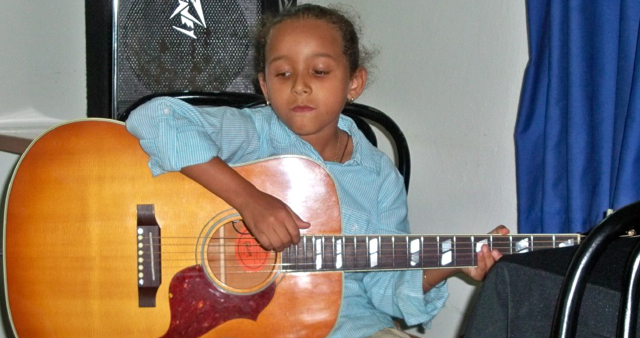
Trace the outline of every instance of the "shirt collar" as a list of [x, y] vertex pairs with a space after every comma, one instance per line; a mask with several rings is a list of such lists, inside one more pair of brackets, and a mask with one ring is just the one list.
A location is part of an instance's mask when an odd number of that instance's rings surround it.
[[353, 161], [373, 171], [377, 171], [379, 166], [379, 161], [376, 160], [379, 156], [377, 148], [373, 146], [363, 133], [360, 130], [352, 119], [342, 114], [339, 119], [338, 126], [341, 129], [347, 132], [351, 135], [354, 147], [351, 159], [348, 161]]
[[[379, 163], [378, 159], [380, 155], [380, 151], [374, 146], [369, 141], [366, 137], [360, 130], [352, 119], [344, 115], [340, 115], [338, 123], [338, 127], [351, 135], [352, 140], [354, 147], [351, 158], [347, 163], [352, 161], [357, 164], [361, 165], [370, 170], [377, 172], [379, 168]], [[270, 106], [257, 108], [263, 112], [273, 116], [271, 123], [275, 123], [270, 140], [274, 146], [285, 147], [292, 142], [301, 142], [310, 148], [312, 148], [307, 142], [303, 140], [289, 129], [282, 122], [277, 116]], [[323, 160], [315, 150], [312, 152], [317, 155], [315, 159], [322, 162]]]

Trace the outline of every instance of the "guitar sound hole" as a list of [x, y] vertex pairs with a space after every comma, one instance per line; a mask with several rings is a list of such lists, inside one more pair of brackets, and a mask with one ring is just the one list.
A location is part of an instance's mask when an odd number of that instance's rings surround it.
[[272, 282], [276, 275], [279, 259], [279, 255], [272, 251], [265, 251], [247, 230], [243, 222], [240, 220], [224, 224], [218, 228], [208, 240], [206, 249], [207, 265], [212, 278], [220, 287], [232, 293], [243, 294], [254, 293], [263, 289]]

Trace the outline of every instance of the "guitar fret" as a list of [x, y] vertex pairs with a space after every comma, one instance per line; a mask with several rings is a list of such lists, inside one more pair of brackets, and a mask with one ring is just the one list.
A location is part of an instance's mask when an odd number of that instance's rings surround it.
[[496, 249], [504, 255], [510, 254], [512, 253], [511, 246], [511, 235], [497, 236], [492, 235], [491, 237], [490, 235], [491, 247], [492, 249]]
[[324, 270], [326, 265], [325, 262], [326, 262], [325, 255], [326, 250], [325, 249], [325, 244], [326, 238], [323, 236], [319, 236], [316, 243], [316, 270]]
[[453, 236], [451, 240], [451, 261], [454, 267], [455, 265], [456, 267], [458, 256], [457, 258], [459, 251], [456, 249], [458, 249], [457, 238], [456, 236]]
[[316, 252], [315, 253], [315, 269], [318, 270], [324, 270], [325, 268], [325, 237], [323, 236], [318, 236], [320, 238], [316, 239], [315, 248]]
[[344, 244], [343, 262], [343, 266], [345, 270], [353, 270], [355, 267], [356, 256], [355, 241], [355, 236], [343, 236]]
[[439, 266], [439, 261], [440, 257], [439, 250], [439, 238], [436, 236], [424, 236], [423, 239], [423, 266], [421, 267], [427, 268], [427, 267], [431, 268]]
[[[367, 236], [366, 239], [366, 250], [367, 262], [370, 262], [371, 258], [370, 253], [370, 245], [369, 236]], [[367, 268], [371, 267], [368, 263]]]
[[373, 263], [376, 261], [372, 262], [371, 261], [372, 257], [371, 256], [371, 241], [369, 240], [369, 236], [367, 236], [367, 259], [369, 263], [370, 264], [366, 267], [369, 268], [373, 265]]
[[409, 252], [408, 259], [408, 266], [413, 267], [417, 267], [422, 266], [423, 262], [420, 254], [420, 250], [422, 243], [422, 237], [414, 236], [413, 237], [407, 236], [407, 251]]
[[407, 236], [394, 236], [394, 255], [393, 260], [394, 258], [394, 267], [399, 268], [406, 268], [410, 266], [408, 260], [410, 256], [408, 253], [407, 242]]
[[530, 251], [534, 251], [535, 250], [534, 245], [534, 240], [533, 235], [529, 235], [530, 247]]
[[413, 254], [411, 251], [411, 249], [410, 245], [411, 241], [409, 236], [405, 236], [405, 250], [407, 254], [406, 257], [406, 266], [411, 267], [413, 267], [414, 264], [412, 264]]
[[476, 247], [475, 236], [471, 236], [469, 239], [469, 245], [468, 252], [471, 258], [471, 266], [476, 266], [477, 264], [477, 254]]
[[[282, 261], [284, 265], [284, 267], [288, 270], [296, 270], [298, 269], [297, 262], [297, 251], [298, 245], [294, 245], [285, 249], [282, 254]], [[295, 253], [295, 257], [293, 259], [292, 256], [292, 251], [296, 252]]]
[[283, 266], [283, 270], [290, 271], [297, 269], [294, 262], [292, 262], [291, 255], [291, 250], [295, 250], [295, 246], [290, 246], [292, 247], [287, 247], [281, 254], [281, 259]]
[[307, 239], [305, 243], [304, 252], [304, 269], [307, 270], [313, 270], [314, 264], [313, 246], [315, 240], [315, 236], [309, 236], [311, 237], [307, 237]]
[[476, 254], [481, 251], [481, 249], [484, 244], [488, 245], [489, 249], [492, 250], [494, 246], [493, 237], [494, 236], [490, 234], [486, 234], [488, 235], [474, 236], [473, 252], [474, 264], [475, 265], [477, 265], [477, 259]]
[[368, 260], [369, 262], [368, 255], [368, 237], [362, 237], [358, 236], [355, 241], [356, 247], [356, 264], [355, 268], [358, 270], [365, 270], [369, 268]]
[[335, 263], [334, 265], [335, 257], [333, 247], [335, 238], [333, 236], [329, 237], [323, 236], [323, 266], [322, 270], [331, 270], [335, 269]]
[[[303, 247], [303, 243], [304, 237], [302, 237], [300, 243], [296, 244], [293, 250], [293, 254], [290, 252], [288, 252], [287, 257], [287, 261], [285, 265], [286, 269], [292, 271], [298, 271], [302, 269], [303, 267], [301, 263], [301, 252]], [[292, 258], [292, 255], [296, 257]], [[283, 258], [283, 263], [284, 261], [284, 256]]]
[[322, 267], [323, 260], [322, 256], [323, 252], [323, 248], [322, 237], [320, 238], [315, 238], [314, 236], [314, 264], [315, 270], [320, 270]]
[[371, 245], [372, 243], [373, 248], [369, 247], [374, 251], [370, 253], [370, 267], [373, 268], [380, 268], [385, 266], [381, 266], [380, 262], [382, 257], [381, 256], [381, 238], [382, 237], [378, 236], [377, 237], [373, 239]]
[[556, 246], [555, 239], [555, 235], [549, 235], [548, 237], [547, 235], [543, 241], [537, 241], [537, 243], [535, 250], [550, 248], [555, 248]]
[[[386, 236], [380, 237], [380, 235], [377, 239], [378, 248], [377, 253], [377, 268], [384, 269], [394, 268], [394, 255], [395, 257], [394, 248], [394, 236]], [[376, 255], [372, 256], [375, 257]]]
[[[396, 258], [395, 251], [395, 241], [396, 237], [394, 236], [391, 237], [391, 252], [392, 250], [391, 264], [392, 268], [395, 268], [396, 266], [395, 262]], [[385, 257], [385, 253], [383, 249], [382, 253], [383, 257]]]
[[394, 262], [395, 266], [399, 268], [405, 268], [409, 266], [407, 258], [409, 257], [406, 240], [406, 236], [394, 236]]
[[513, 254], [514, 253], [513, 240], [513, 235], [510, 235], [508, 236], [509, 240], [509, 254]]
[[341, 237], [336, 241], [335, 246], [335, 251], [336, 255], [335, 260], [335, 268], [340, 271], [343, 267], [343, 249], [344, 237]]
[[296, 244], [295, 251], [295, 264], [294, 266], [297, 271], [304, 269], [305, 265], [304, 258], [304, 245], [306, 240], [306, 236], [305, 235], [297, 245]]
[[441, 255], [442, 257], [441, 248], [441, 241], [440, 236], [436, 236], [436, 240], [437, 244], [435, 252], [434, 252], [436, 257], [437, 257], [436, 265], [434, 266], [438, 267], [441, 266]]
[[445, 267], [452, 266], [453, 260], [453, 237], [445, 237], [443, 238], [439, 236], [440, 245], [439, 250], [440, 248], [440, 260], [439, 262], [441, 267]]
[[475, 266], [475, 256], [474, 246], [472, 242], [472, 237], [464, 236], [455, 236], [454, 265], [457, 266]]
[[373, 239], [369, 239], [367, 240], [368, 252], [369, 264], [368, 268], [372, 268], [379, 267], [379, 244], [380, 240], [379, 237], [374, 237]]
[[473, 266], [477, 265], [477, 255], [476, 257], [477, 249], [477, 244], [475, 240], [476, 239], [475, 236], [471, 236], [470, 241], [471, 250], [470, 251], [472, 263]]
[[367, 264], [366, 268], [368, 269], [370, 266], [370, 262], [371, 258], [370, 253], [370, 245], [369, 236], [366, 236], [366, 250]]
[[416, 259], [417, 263], [415, 267], [417, 267], [421, 268], [425, 267], [425, 257], [424, 253], [422, 249], [424, 248], [424, 236], [420, 236], [416, 238], [418, 239], [417, 240], [415, 245], [418, 252], [413, 254], [417, 256]]

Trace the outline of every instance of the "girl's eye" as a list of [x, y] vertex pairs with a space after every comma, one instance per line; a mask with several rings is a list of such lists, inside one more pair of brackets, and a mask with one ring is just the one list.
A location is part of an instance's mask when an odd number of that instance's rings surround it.
[[287, 77], [292, 73], [288, 72], [279, 72], [274, 75], [277, 77]]
[[321, 70], [313, 70], [313, 74], [316, 75], [324, 76], [329, 74], [329, 71]]

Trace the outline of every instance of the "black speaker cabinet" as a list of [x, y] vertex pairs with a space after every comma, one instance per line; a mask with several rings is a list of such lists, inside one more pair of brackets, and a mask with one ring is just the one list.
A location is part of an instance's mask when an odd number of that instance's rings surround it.
[[154, 93], [191, 91], [208, 92], [217, 91], [256, 92], [253, 71], [253, 37], [254, 29], [263, 13], [276, 12], [295, 4], [296, 0], [85, 0], [86, 20], [87, 84], [88, 117], [115, 118], [132, 103], [143, 96]]

